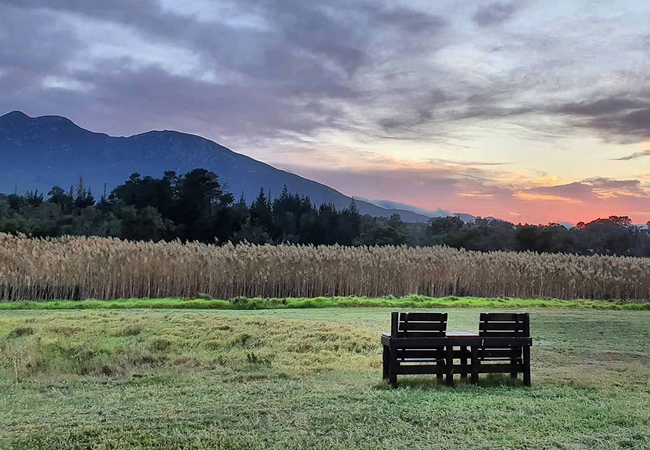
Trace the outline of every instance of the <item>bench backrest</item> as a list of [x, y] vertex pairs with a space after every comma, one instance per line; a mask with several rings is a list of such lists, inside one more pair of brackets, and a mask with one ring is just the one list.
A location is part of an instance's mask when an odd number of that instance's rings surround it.
[[529, 317], [528, 313], [480, 313], [479, 335], [486, 337], [530, 337]]
[[403, 338], [406, 337], [444, 337], [446, 333], [447, 323], [447, 313], [423, 313], [393, 312], [391, 315], [391, 336]]

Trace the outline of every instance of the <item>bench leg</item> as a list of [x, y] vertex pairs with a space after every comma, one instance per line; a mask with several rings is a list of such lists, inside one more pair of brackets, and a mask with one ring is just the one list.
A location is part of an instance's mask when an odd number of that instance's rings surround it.
[[389, 382], [392, 388], [397, 388], [397, 370], [398, 366], [397, 355], [397, 349], [391, 345], [389, 351]]
[[461, 370], [461, 376], [460, 374], [461, 379], [466, 379], [467, 377], [467, 372], [465, 371], [465, 367], [467, 364], [467, 347], [463, 346], [461, 348], [461, 354], [462, 356], [460, 360], [462, 366], [463, 366]]
[[390, 355], [390, 351], [388, 346], [384, 345], [383, 348], [383, 356], [382, 360], [383, 372], [383, 379], [385, 380], [389, 378]]
[[517, 379], [518, 373], [516, 365], [517, 365], [517, 360], [520, 358], [522, 349], [520, 348], [515, 347], [511, 350], [512, 354], [510, 360], [511, 367], [511, 371], [510, 375], [511, 379]]
[[475, 385], [479, 385], [479, 368], [480, 362], [478, 358], [478, 350], [476, 346], [471, 346], [471, 383]]
[[524, 385], [530, 387], [531, 385], [531, 378], [530, 355], [530, 346], [525, 346], [523, 349], [523, 358], [524, 374], [523, 372]]
[[442, 382], [444, 377], [444, 373], [446, 369], [445, 359], [441, 358], [438, 358], [436, 362], [436, 366], [437, 374], [436, 373], [437, 380], [440, 384]]
[[447, 386], [454, 387], [453, 373], [454, 375], [453, 352], [453, 346], [446, 346], [446, 382]]

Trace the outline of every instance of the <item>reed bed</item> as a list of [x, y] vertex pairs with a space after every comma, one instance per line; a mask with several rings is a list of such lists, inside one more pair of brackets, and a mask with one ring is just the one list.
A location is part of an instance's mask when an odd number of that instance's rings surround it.
[[621, 257], [501, 252], [482, 253], [442, 247], [363, 247], [229, 244], [221, 246], [178, 242], [132, 242], [109, 238], [70, 237], [39, 239], [0, 234], [0, 299], [12, 301], [23, 300], [149, 298], [173, 297], [194, 298], [201, 294], [208, 294], [214, 298], [259, 297], [377, 296], [419, 294], [433, 297], [458, 296], [534, 298], [649, 300], [650, 296], [650, 259]]

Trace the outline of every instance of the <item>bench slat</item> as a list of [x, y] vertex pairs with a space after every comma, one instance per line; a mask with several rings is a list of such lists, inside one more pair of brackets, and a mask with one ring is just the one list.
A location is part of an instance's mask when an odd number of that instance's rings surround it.
[[[477, 349], [477, 355], [482, 358], [505, 357], [509, 358], [513, 356], [513, 349]], [[521, 354], [521, 351], [518, 352]]]
[[480, 322], [486, 322], [484, 321], [495, 322], [517, 322], [523, 320], [521, 317], [527, 315], [524, 313], [480, 313]]
[[[532, 345], [532, 338], [523, 336], [491, 337], [472, 336], [458, 341], [454, 340], [454, 346], [469, 346], [473, 345], [496, 348], [503, 348], [529, 346]], [[441, 347], [449, 344], [451, 338], [445, 337], [415, 337], [399, 337], [395, 338], [387, 338], [387, 344], [393, 345], [398, 348], [429, 349], [433, 347]]]
[[399, 330], [402, 331], [420, 330], [425, 331], [446, 331], [446, 323], [426, 322], [412, 322], [400, 322], [399, 326]]
[[409, 358], [405, 359], [397, 359], [401, 366], [402, 365], [410, 363], [437, 363], [438, 361], [442, 362], [444, 360], [441, 358]]
[[400, 365], [397, 369], [397, 373], [402, 374], [431, 374], [444, 373], [443, 370], [444, 366], [430, 365]]
[[479, 331], [503, 330], [507, 330], [514, 331], [512, 330], [525, 331], [525, 323], [493, 322], [488, 322], [484, 323], [479, 323]]
[[445, 331], [401, 331], [398, 333], [398, 337], [403, 338], [427, 337], [433, 338], [434, 337], [445, 337]]
[[416, 350], [398, 349], [397, 354], [399, 358], [409, 357], [422, 358], [426, 358], [430, 357], [434, 358], [438, 357], [442, 357], [446, 354], [443, 349], [429, 350], [421, 350], [423, 349]]
[[522, 336], [523, 338], [524, 333], [521, 331], [482, 331], [479, 333], [481, 337], [513, 337]]
[[413, 322], [411, 321], [434, 322], [447, 322], [447, 313], [420, 313], [417, 312], [413, 313], [400, 313], [400, 321], [406, 321]]
[[513, 364], [481, 364], [480, 366], [479, 373], [510, 373], [514, 371], [520, 372], [523, 371], [523, 364], [519, 363]]

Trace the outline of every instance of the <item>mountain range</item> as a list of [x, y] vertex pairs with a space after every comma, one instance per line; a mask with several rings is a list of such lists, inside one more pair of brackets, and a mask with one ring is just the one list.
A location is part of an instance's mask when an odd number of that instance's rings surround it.
[[[221, 181], [237, 198], [242, 192], [248, 201], [254, 199], [262, 188], [278, 196], [285, 184], [290, 192], [309, 196], [315, 204], [332, 203], [338, 210], [347, 207], [353, 199], [328, 186], [276, 168], [236, 152], [205, 138], [175, 131], [152, 131], [128, 137], [116, 137], [83, 129], [67, 118], [59, 116], [31, 117], [19, 111], [13, 111], [0, 117], [0, 192], [23, 192], [36, 189], [47, 193], [52, 186], [68, 187], [83, 176], [85, 182], [98, 197], [106, 185], [108, 192], [123, 182], [133, 173], [161, 177], [164, 171], [173, 170], [180, 174], [201, 167], [217, 173]], [[442, 209], [428, 214], [403, 208], [383, 207], [381, 201], [373, 202], [355, 199], [360, 212], [377, 217], [387, 217], [395, 213], [400, 214], [403, 220], [409, 222], [423, 222], [435, 215], [447, 215]], [[463, 215], [466, 220], [472, 216]]]

